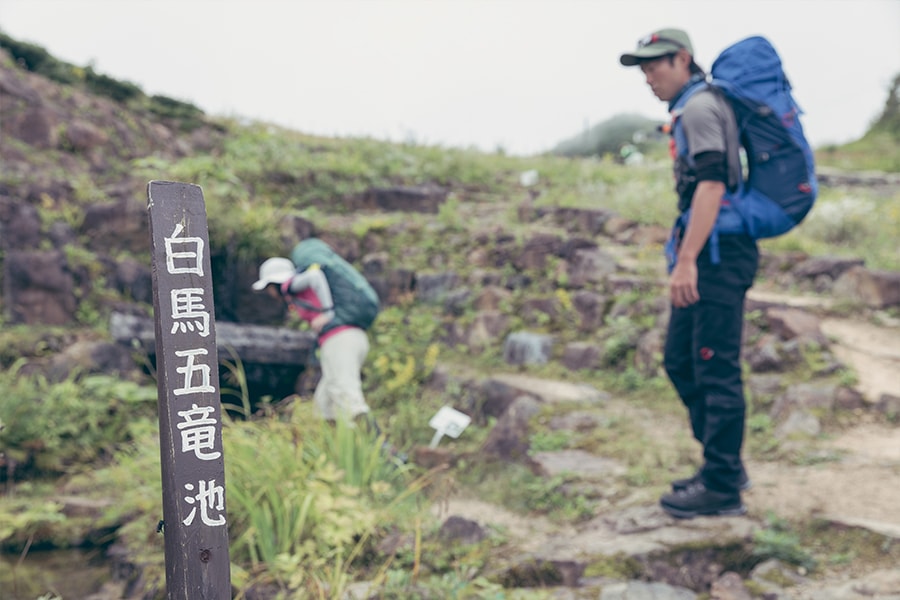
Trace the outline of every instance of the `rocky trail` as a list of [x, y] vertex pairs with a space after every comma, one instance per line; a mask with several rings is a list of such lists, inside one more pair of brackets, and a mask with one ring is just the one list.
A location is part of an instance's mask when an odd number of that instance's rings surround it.
[[[817, 519], [836, 531], [849, 530], [871, 532], [883, 544], [900, 544], [900, 426], [894, 421], [866, 412], [850, 426], [829, 428], [815, 438], [814, 451], [805, 451], [806, 460], [746, 460], [754, 487], [743, 496], [750, 512], [744, 517], [708, 518], [680, 521], [669, 517], [657, 506], [658, 490], [637, 487], [620, 499], [602, 506], [588, 522], [575, 525], [558, 523], [543, 517], [523, 516], [480, 499], [456, 495], [434, 509], [443, 517], [457, 516], [502, 533], [527, 564], [553, 564], [561, 581], [548, 598], [598, 598], [602, 600], [714, 598], [720, 600], [747, 600], [759, 597], [812, 600], [900, 600], [900, 566], [865, 565], [852, 571], [824, 565], [813, 573], [771, 559], [741, 575], [724, 572], [720, 559], [682, 555], [680, 572], [652, 558], [672, 548], [692, 545], [724, 548], [751, 537], [773, 519], [808, 522]], [[831, 353], [856, 373], [856, 387], [868, 407], [895, 400], [900, 393], [900, 325], [885, 317], [878, 326], [863, 318], [829, 316], [821, 320], [821, 331], [828, 338]], [[535, 458], [548, 473], [570, 473], [601, 486], [625, 470], [610, 459], [576, 451], [540, 453]], [[615, 561], [636, 560], [644, 564], [644, 573], [654, 573], [653, 583], [635, 580], [626, 583], [584, 575], [585, 564], [601, 555]], [[826, 307], [828, 300], [754, 292], [756, 299], [813, 309]], [[522, 381], [522, 388], [552, 390], [570, 400], [580, 393], [567, 383]], [[628, 411], [627, 403], [613, 398], [607, 406]], [[709, 589], [709, 597], [694, 590]]]

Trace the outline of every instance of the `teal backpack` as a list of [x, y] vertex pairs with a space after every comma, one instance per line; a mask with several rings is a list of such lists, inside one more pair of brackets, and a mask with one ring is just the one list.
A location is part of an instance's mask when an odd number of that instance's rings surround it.
[[350, 325], [369, 330], [374, 322], [380, 309], [379, 299], [375, 291], [361, 273], [333, 250], [327, 243], [315, 238], [311, 238], [302, 241], [293, 248], [290, 258], [300, 273], [317, 264], [325, 275], [331, 289], [334, 306], [322, 309], [334, 308], [335, 318], [325, 328], [323, 332], [342, 325]]

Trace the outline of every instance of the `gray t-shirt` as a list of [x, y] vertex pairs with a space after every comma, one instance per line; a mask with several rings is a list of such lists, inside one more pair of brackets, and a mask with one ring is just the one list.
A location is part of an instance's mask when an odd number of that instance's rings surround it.
[[706, 89], [696, 93], [687, 102], [680, 117], [692, 161], [700, 153], [713, 151], [725, 153], [728, 163], [728, 190], [734, 190], [741, 178], [740, 147], [736, 123], [733, 111], [725, 98], [719, 93]]

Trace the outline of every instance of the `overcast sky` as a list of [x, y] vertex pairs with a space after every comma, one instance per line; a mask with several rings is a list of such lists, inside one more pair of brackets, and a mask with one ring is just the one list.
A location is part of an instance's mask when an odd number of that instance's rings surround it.
[[845, 142], [860, 137], [882, 109], [893, 77], [900, 72], [900, 0], [161, 0], [0, 0], [0, 30], [12, 37], [41, 45], [60, 59], [138, 84], [147, 94], [161, 94], [193, 103], [210, 114], [264, 120], [307, 133], [329, 136], [357, 136], [494, 150], [501, 147], [514, 154], [538, 153], [616, 114], [630, 112], [664, 120], [665, 108], [648, 90], [638, 70], [619, 66], [618, 56], [651, 30], [672, 25], [690, 31], [698, 62], [708, 69], [718, 52], [744, 36], [760, 34], [769, 38], [781, 54], [797, 100], [807, 113], [803, 124], [814, 145]]

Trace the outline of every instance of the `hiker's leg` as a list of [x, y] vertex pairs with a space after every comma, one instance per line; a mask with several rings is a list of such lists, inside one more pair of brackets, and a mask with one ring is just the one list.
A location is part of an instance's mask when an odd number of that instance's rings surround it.
[[699, 305], [697, 329], [698, 359], [695, 363], [697, 379], [705, 393], [704, 462], [700, 477], [708, 489], [723, 492], [738, 492], [742, 466], [740, 455], [744, 436], [745, 412], [745, 403], [741, 373], [740, 355], [743, 320], [743, 303], [724, 304], [700, 301]]
[[320, 349], [319, 363], [320, 367], [321, 375], [313, 396], [314, 404], [319, 415], [324, 420], [331, 423], [335, 423], [337, 416], [334, 409], [334, 403], [332, 402], [334, 369], [332, 363], [324, 355], [324, 351]]
[[695, 380], [695, 350], [694, 337], [696, 305], [683, 308], [672, 307], [667, 332], [664, 349], [664, 364], [665, 370], [676, 391], [687, 409], [694, 438], [702, 443], [704, 438], [705, 412], [705, 400]]
[[328, 381], [324, 392], [332, 412], [337, 416], [350, 420], [371, 411], [362, 392], [361, 370], [369, 350], [369, 342], [366, 332], [357, 328], [349, 328], [327, 338], [321, 347], [322, 359], [323, 381], [325, 381], [326, 363], [328, 364]]
[[758, 265], [758, 250], [755, 243], [746, 236], [719, 236], [720, 263], [713, 265], [705, 251], [698, 261], [698, 287], [701, 298], [699, 305], [696, 335], [697, 351], [695, 364], [697, 381], [704, 393], [706, 409], [704, 448], [705, 463], [700, 478], [709, 489], [726, 492], [737, 492], [742, 480], [746, 479], [741, 458], [746, 410], [740, 361], [744, 316], [744, 303], [746, 292], [752, 285]]

